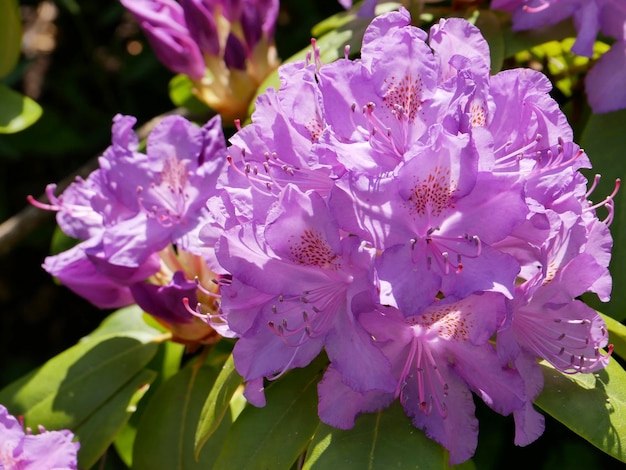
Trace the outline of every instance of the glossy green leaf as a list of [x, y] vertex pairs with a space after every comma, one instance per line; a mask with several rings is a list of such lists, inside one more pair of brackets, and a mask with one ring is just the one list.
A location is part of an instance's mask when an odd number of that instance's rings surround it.
[[480, 30], [485, 39], [489, 45], [491, 62], [491, 74], [497, 74], [502, 68], [505, 55], [505, 48], [504, 35], [501, 24], [496, 14], [490, 10], [480, 10], [480, 14], [476, 20], [475, 24]]
[[214, 470], [247, 469], [271, 469], [276, 470], [289, 469], [308, 445], [313, 434], [319, 423], [317, 412], [317, 387], [327, 360], [321, 356], [306, 368], [293, 370], [279, 379], [269, 384], [265, 391], [267, 402], [266, 407], [258, 408], [249, 405], [243, 410], [229, 431], [221, 453], [215, 463]]
[[222, 369], [216, 379], [210, 392], [205, 401], [201, 412], [195, 437], [195, 451], [197, 456], [211, 436], [218, 428], [222, 420], [229, 409], [231, 400], [236, 391], [241, 385], [243, 381], [242, 377], [235, 370], [232, 354], [224, 364]]
[[74, 430], [81, 445], [78, 455], [80, 468], [91, 468], [104, 453], [135, 411], [137, 404], [142, 398], [158, 374], [149, 370], [142, 370], [121, 388], [100, 407], [82, 424]]
[[184, 345], [169, 341], [159, 344], [158, 351], [154, 358], [147, 364], [146, 368], [158, 374], [152, 384], [145, 397], [139, 404], [136, 411], [118, 433], [114, 442], [115, 448], [119, 456], [129, 468], [132, 466], [132, 459], [134, 442], [136, 437], [138, 425], [145, 411], [146, 405], [162, 383], [174, 376], [180, 370], [181, 360], [185, 349]]
[[[90, 461], [96, 457], [97, 450], [107, 446], [113, 441], [116, 433], [126, 420], [129, 401], [139, 386], [151, 382], [153, 375], [148, 376], [141, 371], [156, 353], [157, 345], [149, 342], [149, 335], [142, 334], [134, 336], [105, 336], [80, 343], [51, 359], [39, 368], [0, 391], [0, 401], [15, 415], [23, 415], [26, 426], [34, 428], [41, 424], [48, 429], [72, 429], [85, 444], [85, 458]], [[100, 425], [104, 426], [97, 434], [91, 431]], [[126, 388], [133, 382], [133, 390]], [[86, 467], [81, 460], [81, 467]], [[107, 411], [101, 413], [104, 407]]]
[[142, 469], [151, 469], [155, 468], [188, 470], [211, 468], [233, 419], [234, 414], [223, 420], [211, 439], [199, 455], [198, 461], [194, 457], [194, 438], [203, 401], [207, 391], [212, 387], [220, 369], [208, 361], [204, 365], [196, 362], [186, 367], [163, 384], [149, 401], [139, 425], [133, 452], [133, 468]]
[[583, 374], [565, 375], [542, 362], [545, 383], [543, 391], [536, 401], [538, 406], [574, 432], [608, 454], [623, 462], [626, 462], [626, 373], [616, 360], [611, 360], [607, 368], [595, 374]]
[[24, 415], [26, 425], [35, 428], [39, 423], [51, 428], [76, 428], [142, 369], [156, 353], [157, 344], [147, 343], [132, 337], [106, 337], [98, 340], [81, 343], [65, 351], [47, 362], [41, 367], [3, 389], [0, 393], [0, 403], [4, 404], [15, 414]]
[[183, 74], [178, 74], [171, 79], [169, 83], [169, 96], [174, 105], [186, 108], [193, 113], [206, 113], [208, 109], [206, 105], [199, 100], [193, 93], [194, 84], [188, 76]]
[[601, 313], [600, 313], [607, 326], [609, 333], [609, 343], [613, 344], [614, 348], [614, 353], [626, 359], [626, 325], [625, 325], [610, 317]]
[[142, 309], [136, 305], [132, 305], [118, 310], [114, 312], [104, 319], [98, 327], [88, 335], [81, 339], [81, 341], [91, 341], [102, 337], [113, 336], [127, 336], [130, 334], [140, 335], [152, 339], [161, 336], [162, 331], [146, 323]]
[[404, 413], [400, 404], [396, 401], [392, 406], [380, 412], [364, 414], [357, 418], [354, 428], [350, 430], [341, 430], [322, 424], [316, 431], [305, 461], [304, 470], [323, 470], [333, 468], [345, 470], [377, 469], [384, 470], [393, 468], [412, 469], [440, 469], [447, 468], [448, 455], [444, 448], [425, 436], [423, 432], [413, 426], [410, 420]]
[[0, 134], [6, 134], [18, 132], [26, 128], [38, 120], [42, 113], [42, 109], [36, 102], [29, 98], [18, 93], [4, 85], [0, 83]]
[[[22, 24], [18, 1], [16, 0], [0, 0], [0, 77], [5, 77], [15, 66], [21, 53]], [[0, 107], [3, 105], [0, 99]]]

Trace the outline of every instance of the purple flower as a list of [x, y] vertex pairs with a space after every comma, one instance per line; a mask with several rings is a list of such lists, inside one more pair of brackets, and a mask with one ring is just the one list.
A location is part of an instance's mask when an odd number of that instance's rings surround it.
[[227, 120], [245, 117], [251, 100], [260, 84], [278, 65], [273, 39], [279, 6], [278, 0], [184, 0], [178, 2], [173, 0], [122, 0], [122, 4], [135, 16], [160, 61], [172, 71], [188, 75], [194, 83], [193, 91], [196, 96], [217, 111]]
[[[610, 294], [609, 264], [611, 241], [607, 226], [612, 218], [614, 193], [597, 205], [587, 202], [586, 180], [578, 171], [591, 165], [587, 157], [572, 140], [572, 130], [550, 94], [550, 82], [541, 74], [528, 70], [507, 71], [490, 77], [488, 45], [475, 27], [460, 19], [442, 20], [427, 34], [411, 26], [409, 13], [405, 9], [376, 17], [366, 30], [360, 60], [343, 59], [327, 65], [307, 62], [280, 68], [281, 88], [259, 97], [252, 124], [231, 137], [230, 166], [220, 179], [224, 192], [208, 201], [212, 221], [203, 231], [209, 241], [218, 238], [217, 260], [229, 274], [222, 281], [221, 315], [239, 338], [234, 351], [236, 367], [246, 381], [246, 396], [253, 405], [264, 405], [264, 380], [274, 380], [290, 369], [306, 365], [324, 348], [331, 362], [318, 386], [320, 419], [344, 430], [352, 427], [357, 414], [383, 409], [398, 398], [415, 425], [449, 450], [453, 465], [473, 456], [478, 431], [472, 392], [498, 413], [515, 417], [517, 445], [529, 444], [543, 432], [543, 418], [531, 405], [544, 386], [536, 358], [546, 359], [565, 372], [591, 372], [605, 366], [609, 356], [599, 350], [606, 345], [606, 330], [600, 317], [575, 298], [584, 292], [595, 292], [604, 301]], [[594, 211], [604, 205], [610, 214], [601, 222]]]
[[511, 302], [510, 317], [498, 335], [498, 346], [501, 353], [508, 360], [514, 359], [521, 347], [548, 361], [556, 368], [566, 373], [583, 372], [593, 372], [606, 366], [609, 356], [599, 350], [607, 345], [607, 331], [603, 321], [597, 313], [576, 298], [586, 292], [593, 291], [599, 280], [607, 275], [607, 267], [597, 263], [595, 257], [596, 247], [585, 247], [588, 237], [583, 218], [569, 212], [559, 216], [549, 213], [554, 234], [542, 247], [536, 258], [536, 269], [534, 275], [531, 269], [526, 270], [528, 279], [516, 288], [516, 298]]
[[247, 396], [251, 394], [260, 378], [276, 378], [291, 368], [306, 366], [325, 347], [334, 366], [342, 373], [344, 380], [357, 390], [386, 389], [392, 386], [388, 363], [358, 322], [358, 315], [372, 306], [368, 299], [370, 261], [372, 253], [352, 237], [341, 239], [337, 224], [328, 211], [323, 199], [317, 193], [303, 194], [295, 186], [287, 185], [270, 211], [264, 224], [249, 222], [226, 232], [220, 241], [217, 250], [218, 261], [231, 273], [233, 281], [222, 286], [222, 311], [227, 312], [229, 326], [240, 335], [233, 352], [237, 369], [248, 383]]
[[29, 428], [25, 433], [23, 426], [16, 418], [12, 416], [4, 406], [0, 405], [0, 467], [4, 470], [38, 470], [77, 469], [77, 453], [80, 446], [79, 442], [73, 442], [74, 434], [68, 430], [46, 431], [43, 427], [39, 426], [39, 434], [32, 434]]
[[[217, 276], [209, 267], [222, 271], [216, 263], [212, 246], [205, 246], [200, 242], [199, 233], [208, 216], [207, 200], [218, 193], [217, 182], [225, 163], [225, 145], [219, 117], [215, 117], [201, 128], [178, 116], [167, 117], [156, 126], [148, 137], [146, 153], [137, 152], [139, 141], [132, 130], [135, 118], [117, 115], [114, 119], [112, 144], [99, 159], [99, 167], [85, 180], [78, 180], [57, 198], [52, 193], [54, 186], [48, 188], [51, 205], [34, 203], [40, 207], [56, 211], [60, 227], [69, 235], [84, 240], [68, 251], [46, 258], [44, 268], [72, 290], [102, 308], [116, 308], [136, 302], [172, 330], [176, 339], [193, 343], [214, 341], [215, 332], [204, 316], [217, 314], [216, 298], [218, 287], [213, 281]], [[188, 311], [182, 299], [202, 304], [201, 313]]]
[[491, 4], [492, 8], [512, 12], [513, 30], [527, 30], [555, 24], [569, 17], [573, 18], [578, 34], [572, 50], [575, 54], [592, 57], [594, 43], [599, 32], [616, 40], [609, 52], [605, 53], [591, 69], [585, 80], [585, 85], [590, 105], [595, 113], [604, 113], [626, 108], [626, 95], [623, 84], [626, 79], [626, 4], [619, 0], [494, 0]]
[[[470, 390], [474, 391], [493, 409], [505, 415], [522, 406], [525, 398], [521, 377], [514, 370], [500, 364], [494, 349], [488, 342], [490, 334], [495, 332], [498, 321], [498, 306], [503, 304], [504, 298], [498, 294], [484, 294], [453, 302], [436, 302], [416, 316], [405, 317], [400, 311], [392, 308], [363, 314], [360, 320], [381, 346], [382, 351], [390, 360], [396, 384], [395, 392], [388, 399], [379, 391], [357, 394], [345, 385], [334, 384], [335, 391], [329, 390], [326, 376], [320, 387], [325, 393], [320, 399], [320, 414], [323, 421], [342, 428], [352, 428], [356, 413], [378, 409], [392, 398], [398, 398], [415, 425], [450, 451], [450, 464], [456, 464], [472, 456], [477, 445], [478, 423], [474, 415], [474, 406]], [[347, 394], [350, 411], [340, 409], [343, 403], [329, 404], [326, 394]]]

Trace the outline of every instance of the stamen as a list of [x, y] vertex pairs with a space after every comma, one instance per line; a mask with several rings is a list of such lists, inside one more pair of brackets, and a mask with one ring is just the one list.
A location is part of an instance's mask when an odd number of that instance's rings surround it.
[[535, 7], [533, 7], [526, 5], [523, 6], [523, 10], [529, 13], [537, 13], [542, 11], [546, 9], [550, 6], [550, 2], [545, 0], [539, 0], [539, 5]]
[[[278, 296], [279, 305], [274, 304], [271, 308], [273, 314], [283, 316], [280, 326], [276, 326], [274, 321], [267, 322], [273, 333], [280, 337], [286, 345], [293, 347], [299, 347], [310, 338], [317, 338], [326, 334], [332, 323], [345, 302], [347, 286], [343, 284], [332, 283], [309, 291], [303, 291], [300, 295]], [[306, 333], [305, 337], [301, 336], [294, 344], [292, 339], [304, 331]], [[295, 327], [291, 327], [289, 322], [297, 323]], [[287, 316], [291, 316], [288, 323]]]
[[[602, 222], [609, 226], [610, 226], [614, 218], [614, 199], [618, 192], [620, 188], [621, 184], [621, 179], [617, 177], [615, 184], [613, 192], [602, 201], [599, 203], [585, 207], [582, 211], [594, 211], [601, 207], [605, 207], [608, 213], [606, 217]], [[596, 186], [599, 179], [599, 175], [595, 176], [591, 189], [584, 195], [587, 197], [591, 195], [591, 193]]]
[[40, 209], [45, 210], [54, 211], [58, 211], [62, 209], [60, 201], [54, 194], [55, 189], [56, 191], [57, 185], [55, 184], [47, 184], [45, 191], [46, 196], [51, 203], [52, 204], [46, 204], [41, 202], [36, 199], [31, 195], [27, 195], [27, 201], [32, 205]]
[[[514, 152], [510, 152], [500, 157], [496, 157], [495, 164], [498, 169], [503, 169], [519, 162], [525, 156], [525, 152], [529, 151], [534, 148], [535, 148], [542, 138], [542, 135], [538, 133], [533, 140], [524, 146], [520, 148], [515, 150]], [[500, 150], [504, 150], [512, 144], [511, 140], [507, 142], [493, 153], [497, 154]]]
[[[418, 237], [414, 237], [409, 240], [411, 252], [411, 261], [416, 264], [425, 256], [428, 271], [432, 268], [434, 262], [443, 275], [448, 275], [452, 269], [456, 274], [461, 273], [464, 267], [463, 258], [476, 259], [482, 254], [482, 244], [478, 236], [472, 236], [465, 234], [459, 237], [450, 237], [437, 235], [438, 227], [433, 227], [427, 231], [427, 236], [423, 238]], [[425, 242], [421, 249], [416, 249], [417, 243], [422, 240]], [[455, 259], [456, 263], [452, 261]]]
[[[555, 367], [565, 373], [571, 374], [579, 372], [588, 372], [600, 361], [605, 360], [606, 356], [601, 353], [598, 346], [603, 340], [599, 339], [593, 340], [591, 329], [594, 323], [588, 319], [573, 319], [553, 318], [551, 323], [547, 321], [545, 312], [536, 312], [529, 310], [517, 311], [514, 318], [515, 330], [520, 339], [539, 356], [547, 360]], [[606, 338], [606, 332], [601, 329], [602, 338]], [[592, 348], [591, 341], [595, 343]]]

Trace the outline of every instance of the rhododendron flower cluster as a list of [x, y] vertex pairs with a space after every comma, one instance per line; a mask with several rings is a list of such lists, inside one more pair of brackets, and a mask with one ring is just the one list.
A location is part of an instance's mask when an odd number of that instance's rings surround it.
[[[608, 301], [612, 282], [607, 268], [612, 242], [608, 227], [613, 215], [613, 194], [594, 205], [581, 169], [591, 167], [587, 156], [572, 140], [572, 130], [550, 93], [548, 78], [533, 70], [513, 69], [490, 76], [488, 46], [478, 29], [463, 19], [440, 20], [428, 33], [412, 26], [407, 9], [376, 17], [365, 32], [360, 58], [322, 65], [315, 46], [307, 60], [280, 67], [281, 86], [258, 97], [251, 124], [237, 130], [224, 154], [214, 121], [199, 129], [179, 118], [168, 118], [150, 136], [146, 155], [138, 153], [130, 117], [116, 117], [113, 143], [94, 174], [51, 201], [63, 230], [85, 242], [46, 261], [46, 268], [78, 292], [99, 304], [110, 288], [124, 304], [131, 296], [155, 316], [164, 302], [186, 319], [237, 338], [233, 352], [236, 369], [243, 376], [247, 401], [258, 406], [265, 405], [264, 385], [295, 368], [304, 367], [324, 350], [330, 362], [318, 387], [320, 420], [338, 428], [351, 429], [358, 414], [384, 409], [397, 398], [416, 427], [449, 450], [451, 464], [461, 463], [475, 454], [478, 432], [473, 393], [499, 414], [514, 416], [516, 445], [526, 445], [543, 433], [544, 421], [532, 404], [544, 385], [538, 359], [565, 373], [590, 373], [607, 366], [611, 350], [602, 318], [577, 298], [589, 291]], [[167, 277], [155, 274], [187, 252], [206, 265], [207, 275], [195, 282], [184, 268]], [[168, 281], [145, 283], [147, 276]], [[607, 213], [601, 221], [595, 212], [598, 208]]]
[[216, 240], [216, 258], [232, 278], [222, 286], [221, 311], [238, 338], [234, 351], [235, 365], [246, 381], [246, 397], [254, 404], [264, 404], [263, 383], [308, 363], [324, 348], [331, 363], [319, 385], [319, 415], [324, 422], [343, 429], [352, 427], [358, 413], [380, 410], [398, 398], [415, 425], [449, 450], [451, 463], [463, 462], [474, 454], [478, 431], [471, 392], [500, 414], [515, 416], [517, 445], [526, 445], [543, 433], [543, 417], [531, 407], [543, 385], [537, 357], [568, 373], [595, 371], [607, 365], [607, 333], [600, 316], [576, 298], [584, 292], [594, 292], [607, 301], [611, 284], [607, 268], [612, 243], [607, 226], [612, 214], [612, 196], [599, 204], [608, 207], [608, 220], [599, 221], [579, 169], [590, 167], [587, 157], [572, 140], [572, 130], [550, 94], [550, 82], [537, 71], [518, 69], [489, 76], [489, 48], [477, 29], [462, 19], [441, 20], [428, 34], [410, 25], [409, 13], [403, 9], [375, 18], [365, 33], [360, 59], [321, 65], [314, 56], [307, 62], [283, 66], [280, 70], [282, 86], [277, 92], [270, 90], [258, 99], [252, 121], [232, 138], [222, 194], [209, 202], [215, 221], [202, 231], [207, 240]]
[[4, 470], [36, 470], [77, 469], [77, 453], [80, 446], [79, 442], [73, 442], [74, 437], [73, 433], [67, 430], [53, 431], [46, 431], [43, 427], [39, 426], [39, 434], [32, 434], [31, 429], [24, 430], [23, 425], [0, 404], [0, 468]]
[[621, 0], [492, 0], [491, 8], [512, 12], [513, 30], [526, 30], [553, 25], [567, 18], [572, 17], [578, 33], [572, 50], [575, 54], [588, 57], [593, 57], [595, 40], [600, 32], [607, 37], [615, 40], [609, 51], [602, 55], [586, 76], [585, 87], [590, 104], [594, 112], [603, 113], [626, 108], [626, 47], [626, 3]]

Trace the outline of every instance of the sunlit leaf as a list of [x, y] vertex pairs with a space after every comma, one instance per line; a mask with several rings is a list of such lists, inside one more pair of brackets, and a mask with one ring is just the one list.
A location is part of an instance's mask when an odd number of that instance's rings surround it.
[[[82, 463], [82, 454], [89, 461], [97, 457], [97, 449], [106, 448], [122, 425], [126, 422], [129, 403], [139, 386], [149, 383], [154, 378], [153, 374], [146, 375], [142, 370], [156, 353], [157, 344], [149, 342], [150, 336], [143, 333], [133, 336], [130, 332], [128, 336], [104, 336], [80, 343], [51, 359], [39, 368], [0, 391], [0, 401], [15, 415], [22, 415], [26, 426], [36, 429], [39, 424], [49, 429], [71, 429], [77, 434], [81, 442], [85, 442], [85, 451], [79, 455], [81, 467], [88, 467]], [[102, 426], [97, 434], [93, 432], [94, 427]], [[107, 409], [105, 414], [100, 413], [103, 408]], [[126, 388], [132, 383], [131, 389]]]
[[198, 113], [207, 112], [207, 106], [200, 101], [193, 93], [193, 88], [194, 86], [190, 78], [186, 75], [182, 74], [178, 74], [171, 79], [169, 85], [169, 95], [172, 102], [177, 106], [186, 108], [194, 113]]
[[340, 468], [344, 470], [378, 469], [385, 470], [393, 468], [412, 469], [435, 469], [440, 470], [448, 467], [448, 453], [439, 445], [424, 435], [422, 431], [414, 427], [397, 401], [392, 406], [380, 412], [364, 414], [358, 417], [354, 429], [344, 431], [322, 424], [316, 431], [304, 465], [304, 470], [323, 470], [333, 468]]
[[14, 91], [4, 85], [0, 84], [0, 134], [6, 134], [18, 132], [28, 127], [39, 119], [42, 113], [41, 107], [33, 100]]
[[607, 368], [595, 374], [583, 374], [565, 375], [542, 362], [545, 383], [543, 391], [535, 402], [539, 407], [577, 434], [608, 454], [623, 462], [626, 462], [626, 373], [616, 360], [611, 360]]
[[223, 448], [214, 466], [214, 470], [247, 469], [271, 469], [276, 470], [289, 469], [306, 447], [319, 423], [317, 412], [317, 386], [326, 362], [325, 358], [319, 358], [306, 368], [293, 370], [268, 386], [265, 391], [267, 400], [266, 407], [257, 408], [250, 405], [245, 408], [234, 423], [229, 432]]
[[159, 336], [162, 334], [161, 330], [155, 328], [146, 323], [142, 309], [138, 305], [133, 305], [117, 310], [104, 319], [98, 327], [88, 335], [81, 339], [81, 341], [90, 341], [102, 337], [119, 335], [120, 336], [126, 336], [130, 333], [134, 333], [140, 335], [144, 334], [151, 338]]
[[[0, 0], [0, 77], [7, 75], [15, 66], [18, 60], [21, 50], [22, 24], [18, 1], [16, 0]], [[3, 106], [1, 98], [0, 100], [0, 108]]]
[[211, 389], [220, 369], [208, 361], [204, 364], [197, 361], [182, 370], [163, 384], [149, 401], [139, 425], [133, 452], [133, 468], [142, 469], [162, 468], [167, 469], [200, 469], [211, 468], [233, 419], [233, 415], [223, 420], [211, 439], [200, 454], [197, 461], [194, 456], [194, 438], [203, 401], [207, 390]]
[[196, 455], [198, 455], [205, 444], [211, 436], [218, 428], [229, 408], [231, 400], [236, 390], [242, 383], [243, 379], [235, 369], [232, 354], [226, 361], [205, 401], [201, 412], [195, 437], [195, 443]]

